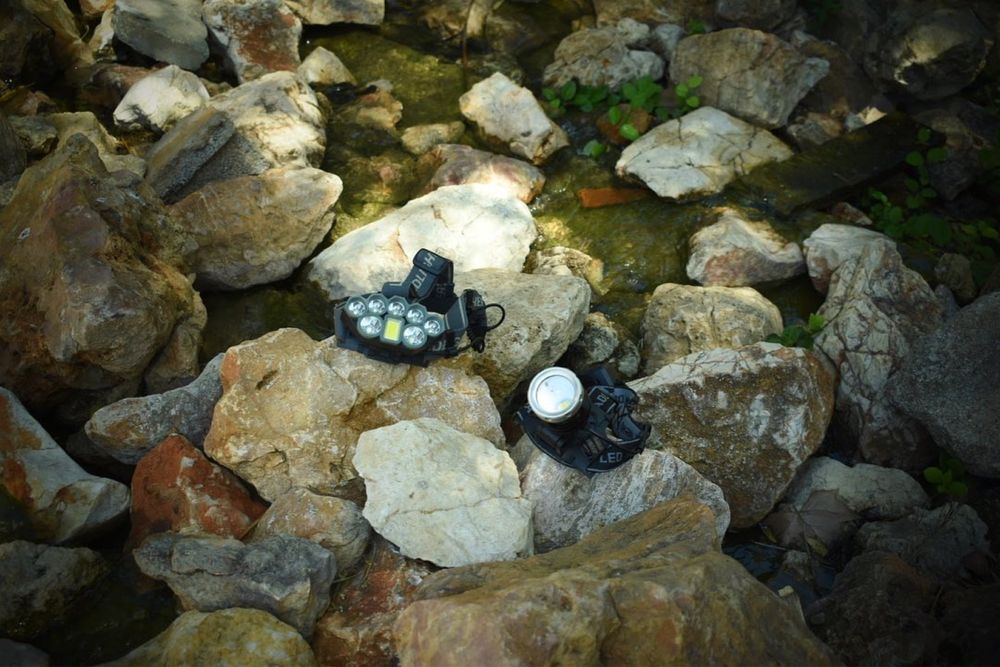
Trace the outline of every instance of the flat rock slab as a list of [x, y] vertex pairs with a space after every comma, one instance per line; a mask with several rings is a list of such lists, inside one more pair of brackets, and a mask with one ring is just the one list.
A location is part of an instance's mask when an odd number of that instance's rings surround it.
[[188, 70], [197, 70], [209, 56], [206, 27], [202, 21], [202, 3], [198, 0], [122, 0], [115, 3], [113, 18], [114, 33], [117, 38], [140, 53], [156, 60], [177, 65]]
[[178, 122], [152, 146], [146, 156], [147, 161], [146, 182], [167, 204], [176, 201], [184, 187], [205, 163], [229, 141], [235, 131], [235, 126], [227, 114], [209, 107], [202, 107], [186, 116]]
[[678, 119], [669, 121], [654, 128], [627, 147], [616, 164], [618, 176], [639, 180], [661, 197], [678, 200], [689, 199], [719, 192], [731, 181], [765, 163], [784, 160], [792, 156], [792, 150], [767, 131], [756, 127], [715, 108], [702, 107]]
[[449, 567], [489, 561], [510, 560], [531, 552], [531, 502], [522, 497], [516, 468], [508, 454], [482, 438], [459, 432], [437, 419], [417, 419], [365, 432], [361, 435], [353, 460], [354, 466], [365, 480], [367, 499], [363, 514], [379, 534], [398, 545], [405, 556], [431, 561], [439, 566]]

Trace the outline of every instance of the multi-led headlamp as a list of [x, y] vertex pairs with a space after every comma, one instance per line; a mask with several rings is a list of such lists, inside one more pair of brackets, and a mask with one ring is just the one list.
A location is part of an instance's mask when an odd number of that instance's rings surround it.
[[636, 393], [624, 384], [616, 382], [605, 368], [599, 367], [578, 376], [568, 369], [553, 367], [539, 372], [528, 386], [528, 403], [515, 414], [531, 441], [543, 452], [564, 465], [575, 468], [588, 475], [613, 469], [640, 453], [650, 432], [650, 425], [633, 420], [631, 413], [637, 403]]
[[[468, 347], [480, 352], [485, 348], [485, 334], [503, 322], [503, 308], [497, 304], [486, 305], [476, 290], [465, 290], [459, 297], [454, 291], [452, 262], [426, 249], [421, 249], [414, 257], [414, 266], [406, 280], [400, 283], [385, 283], [381, 292], [351, 297], [335, 310], [335, 327], [339, 345], [391, 363], [400, 362], [425, 365], [434, 358], [454, 356]], [[491, 326], [487, 324], [486, 310], [491, 307], [499, 308], [502, 314], [500, 321]], [[459, 348], [458, 343], [464, 333], [471, 339], [468, 346]]]

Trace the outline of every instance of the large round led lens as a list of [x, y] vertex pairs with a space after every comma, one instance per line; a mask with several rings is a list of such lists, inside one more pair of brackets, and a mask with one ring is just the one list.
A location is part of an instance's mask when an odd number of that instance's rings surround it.
[[358, 330], [360, 334], [366, 338], [376, 338], [381, 334], [383, 327], [383, 319], [374, 315], [366, 315], [359, 320], [358, 325]]
[[351, 297], [346, 304], [345, 309], [350, 317], [356, 319], [367, 314], [367, 307], [365, 299], [358, 297]]
[[428, 338], [426, 333], [420, 326], [412, 325], [407, 325], [403, 331], [402, 338], [404, 346], [410, 349], [417, 349], [423, 347], [426, 343]]
[[407, 302], [403, 297], [395, 296], [388, 300], [387, 311], [388, 314], [395, 317], [403, 318], [407, 308]]
[[572, 371], [559, 367], [552, 367], [538, 373], [531, 382], [528, 389], [528, 401], [532, 411], [542, 420], [551, 423], [559, 423], [567, 421], [579, 410], [583, 402], [584, 394], [582, 383]]
[[445, 326], [444, 319], [440, 315], [433, 313], [429, 313], [426, 320], [423, 324], [423, 328], [429, 337], [434, 338], [439, 336], [444, 332]]
[[406, 310], [406, 318], [407, 322], [418, 325], [423, 323], [427, 316], [427, 310], [422, 304], [413, 304]]
[[369, 312], [375, 315], [383, 315], [386, 313], [388, 306], [388, 301], [385, 296], [378, 294], [373, 294], [368, 298], [367, 303], [368, 312]]

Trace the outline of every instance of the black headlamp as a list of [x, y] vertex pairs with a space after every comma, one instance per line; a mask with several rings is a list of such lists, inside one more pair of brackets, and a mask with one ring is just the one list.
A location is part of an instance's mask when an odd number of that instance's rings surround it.
[[[352, 297], [335, 308], [335, 331], [339, 346], [360, 352], [372, 358], [391, 363], [407, 363], [424, 366], [433, 359], [454, 356], [468, 348], [483, 352], [486, 333], [502, 324], [504, 312], [499, 304], [485, 304], [480, 294], [474, 290], [465, 290], [458, 296], [454, 290], [454, 269], [451, 261], [426, 249], [420, 249], [413, 258], [413, 267], [405, 280], [398, 283], [389, 282], [384, 284], [381, 291]], [[486, 310], [493, 306], [501, 311], [500, 321], [493, 325], [488, 324]], [[469, 345], [459, 347], [463, 334], [469, 336]]]
[[553, 367], [539, 372], [529, 385], [528, 404], [515, 413], [526, 434], [541, 451], [562, 464], [579, 470], [589, 476], [616, 468], [641, 452], [650, 432], [650, 425], [633, 420], [631, 413], [637, 403], [637, 396], [633, 390], [613, 378], [605, 368], [599, 367], [578, 376], [565, 368]]

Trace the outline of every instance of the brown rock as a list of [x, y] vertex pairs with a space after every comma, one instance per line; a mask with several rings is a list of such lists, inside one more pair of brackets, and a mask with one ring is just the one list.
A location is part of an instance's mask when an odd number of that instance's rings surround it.
[[469, 183], [481, 183], [505, 189], [512, 195], [527, 203], [534, 199], [544, 187], [545, 177], [540, 169], [524, 161], [479, 150], [461, 144], [439, 144], [431, 149], [420, 161], [419, 168], [433, 173], [423, 190], [422, 195], [442, 186]]
[[228, 66], [232, 68], [240, 83], [277, 71], [295, 71], [300, 64], [298, 44], [302, 29], [300, 19], [280, 0], [208, 0], [204, 5], [203, 14], [205, 22], [211, 33], [225, 47]]
[[[594, 532], [576, 545], [512, 563], [494, 563], [456, 568], [430, 575], [416, 591], [417, 600], [401, 613], [394, 627], [400, 665], [489, 665], [704, 664], [834, 664], [832, 653], [811, 635], [794, 609], [784, 604], [731, 559], [720, 554], [713, 513], [708, 508], [685, 496]], [[767, 631], [759, 626], [767, 618]]]
[[241, 482], [230, 472], [208, 460], [203, 454], [182, 436], [176, 435], [167, 438], [138, 462], [132, 481], [132, 527], [126, 546], [127, 551], [138, 545], [150, 534], [167, 531], [205, 533], [227, 537], [241, 538], [264, 512], [267, 505], [252, 498]]

